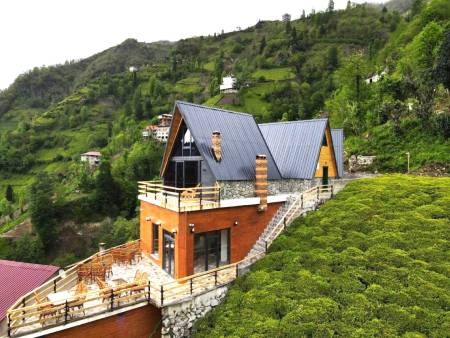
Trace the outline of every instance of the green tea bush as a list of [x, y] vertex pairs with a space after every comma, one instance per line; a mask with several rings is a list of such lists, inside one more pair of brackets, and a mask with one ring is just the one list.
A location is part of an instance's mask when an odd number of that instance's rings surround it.
[[196, 324], [194, 337], [415, 337], [447, 337], [450, 331], [450, 178], [438, 178], [390, 175], [352, 182], [332, 200], [315, 212], [297, 219], [290, 228], [275, 241], [267, 256], [255, 264], [251, 272], [237, 280], [223, 303]]

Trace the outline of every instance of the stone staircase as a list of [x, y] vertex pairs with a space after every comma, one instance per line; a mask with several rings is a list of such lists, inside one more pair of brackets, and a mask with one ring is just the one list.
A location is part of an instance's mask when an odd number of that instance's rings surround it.
[[321, 204], [332, 197], [333, 193], [333, 186], [317, 186], [303, 192], [291, 195], [287, 199], [284, 205], [280, 208], [278, 210], [256, 242], [243, 261], [239, 266], [239, 269], [245, 272], [252, 264], [263, 256], [264, 256], [269, 246], [278, 236], [283, 230], [291, 224], [294, 219], [316, 209]]

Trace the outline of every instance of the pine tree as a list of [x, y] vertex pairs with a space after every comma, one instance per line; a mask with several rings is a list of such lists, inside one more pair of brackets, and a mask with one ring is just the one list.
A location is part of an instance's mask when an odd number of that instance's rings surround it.
[[9, 202], [13, 202], [14, 196], [14, 194], [13, 189], [11, 185], [8, 185], [6, 189], [5, 196], [6, 200]]
[[306, 14], [304, 9], [302, 10], [301, 19], [305, 19], [306, 18]]
[[352, 4], [350, 0], [346, 2], [348, 3], [347, 4], [346, 9], [349, 10], [352, 8]]
[[334, 10], [334, 2], [333, 0], [329, 0], [328, 7], [328, 12], [333, 12]]

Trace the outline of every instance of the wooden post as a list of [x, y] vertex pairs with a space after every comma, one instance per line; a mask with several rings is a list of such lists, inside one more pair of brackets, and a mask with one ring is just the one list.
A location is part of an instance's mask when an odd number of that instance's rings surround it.
[[163, 305], [164, 295], [163, 285], [161, 285], [160, 294], [161, 292], [161, 307]]
[[182, 193], [178, 192], [178, 211], [180, 211], [181, 199], [181, 194]]
[[8, 337], [11, 337], [11, 319], [10, 314], [8, 314], [7, 323], [7, 331]]
[[286, 226], [286, 217], [284, 217], [283, 220], [283, 227], [285, 230]]
[[192, 296], [193, 292], [193, 278], [191, 278], [190, 281], [190, 293]]
[[335, 186], [331, 185], [331, 197], [329, 198], [333, 198], [333, 187]]
[[239, 274], [238, 268], [238, 264], [236, 264], [236, 278], [238, 278]]
[[66, 299], [65, 304], [65, 309], [64, 320], [65, 324], [67, 324], [68, 318], [68, 302]]
[[265, 253], [267, 253], [268, 249], [268, 242], [269, 241], [265, 240]]
[[56, 279], [54, 279], [53, 282], [54, 285], [53, 286], [54, 292], [55, 294], [57, 289], [56, 284]]
[[317, 186], [317, 201], [319, 201], [320, 187], [321, 186]]
[[215, 286], [217, 286], [218, 274], [217, 270], [215, 270], [214, 273], [215, 277], [214, 275], [215, 279]]
[[151, 288], [150, 279], [148, 282], [148, 304], [150, 304], [151, 300]]
[[114, 293], [112, 288], [111, 290], [110, 305], [110, 311], [113, 311], [114, 303]]
[[200, 210], [202, 210], [202, 193], [203, 189], [201, 187], [200, 190], [200, 195], [199, 199], [200, 203]]

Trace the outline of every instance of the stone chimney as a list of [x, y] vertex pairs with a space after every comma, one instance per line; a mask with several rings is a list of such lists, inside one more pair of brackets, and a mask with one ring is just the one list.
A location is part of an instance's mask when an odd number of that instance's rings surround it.
[[106, 244], [102, 242], [100, 243], [99, 244], [99, 253], [103, 253], [105, 250], [105, 248]]
[[219, 162], [221, 161], [222, 156], [221, 137], [221, 133], [218, 131], [213, 131], [212, 136], [212, 150], [216, 161]]
[[267, 208], [268, 183], [267, 178], [267, 171], [268, 173], [267, 164], [267, 159], [266, 155], [256, 155], [255, 182], [255, 190], [256, 196], [260, 198], [260, 203], [258, 209], [260, 211], [265, 211]]

